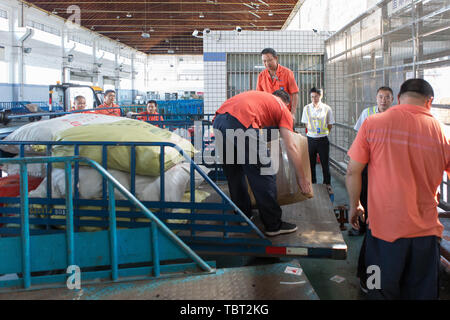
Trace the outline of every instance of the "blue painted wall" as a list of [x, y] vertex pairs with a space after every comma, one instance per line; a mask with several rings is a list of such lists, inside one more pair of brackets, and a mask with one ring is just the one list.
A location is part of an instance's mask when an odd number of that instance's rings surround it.
[[[24, 95], [22, 100], [27, 101], [47, 101], [49, 97], [48, 90], [48, 85], [36, 85], [24, 84]], [[19, 101], [19, 89], [20, 85], [16, 84], [0, 83], [0, 101], [4, 102]]]

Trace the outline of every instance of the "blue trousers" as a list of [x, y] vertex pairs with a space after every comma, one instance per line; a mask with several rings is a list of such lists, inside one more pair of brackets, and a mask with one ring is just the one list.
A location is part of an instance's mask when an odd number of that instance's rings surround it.
[[[246, 128], [235, 118], [227, 113], [217, 115], [214, 121], [213, 128], [220, 131], [223, 137], [223, 142], [233, 143], [235, 156], [231, 164], [224, 161], [223, 165], [224, 173], [227, 179], [231, 199], [249, 218], [252, 214], [252, 210], [250, 197], [248, 193], [248, 186], [245, 178], [247, 177], [251, 189], [254, 195], [262, 223], [267, 231], [277, 231], [281, 226], [281, 219], [282, 211], [277, 201], [276, 179], [275, 175], [262, 175], [261, 170], [264, 166], [262, 165], [258, 155], [256, 164], [252, 164], [249, 160], [249, 155], [258, 150], [253, 150], [249, 145], [249, 140], [246, 138], [245, 151], [245, 164], [237, 164], [237, 139], [230, 140], [226, 139], [226, 129], [241, 129], [244, 131], [251, 130], [255, 130], [255, 134], [258, 140], [262, 138], [259, 134], [258, 129]], [[224, 145], [222, 159], [226, 160], [226, 148]], [[271, 164], [265, 164], [266, 167]]]
[[[438, 299], [439, 295], [439, 275], [440, 251], [439, 238], [435, 236], [431, 236], [411, 238], [401, 238], [391, 243], [377, 238], [373, 237], [370, 229], [367, 229], [366, 236], [366, 266], [370, 266], [374, 265], [380, 267], [381, 279], [381, 284], [379, 289], [372, 289], [368, 286], [369, 289], [368, 298], [375, 300], [385, 299], [392, 300], [404, 299], [425, 300]], [[371, 282], [371, 275], [369, 275], [368, 284]]]

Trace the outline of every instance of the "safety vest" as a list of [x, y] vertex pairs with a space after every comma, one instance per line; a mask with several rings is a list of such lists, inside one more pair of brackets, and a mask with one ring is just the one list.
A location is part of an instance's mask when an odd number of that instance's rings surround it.
[[368, 107], [370, 108], [367, 108], [368, 116], [372, 115], [377, 113], [377, 106], [373, 106], [372, 108]]
[[[307, 126], [308, 132], [312, 132], [319, 136], [325, 136], [329, 134], [329, 131], [327, 121], [326, 121], [329, 110], [327, 109], [324, 117], [315, 117], [311, 116], [310, 112], [310, 108], [306, 108], [307, 124]], [[313, 104], [311, 108], [314, 108]]]

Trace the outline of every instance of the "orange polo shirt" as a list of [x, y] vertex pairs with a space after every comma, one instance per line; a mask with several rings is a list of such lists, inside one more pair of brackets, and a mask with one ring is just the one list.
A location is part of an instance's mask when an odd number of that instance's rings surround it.
[[[258, 75], [257, 84], [256, 90], [265, 92], [272, 93], [277, 90], [284, 90], [290, 95], [300, 92], [295, 79], [293, 72], [289, 69], [278, 64], [276, 72], [276, 76], [273, 80], [267, 68]], [[291, 107], [290, 103], [288, 107], [291, 111]]]
[[135, 119], [145, 121], [164, 121], [164, 120], [163, 116], [160, 116], [159, 113], [150, 113], [146, 111], [145, 111], [138, 114], [139, 116]]
[[114, 108], [116, 109], [102, 110], [96, 110], [95, 113], [97, 114], [101, 114], [113, 116], [121, 116], [121, 111], [120, 107], [116, 104], [112, 104], [114, 105], [111, 107], [105, 104], [103, 104], [98, 107], [99, 108]]
[[239, 94], [225, 101], [220, 108], [216, 111], [216, 115], [221, 114], [228, 113], [234, 117], [246, 128], [284, 127], [292, 131], [293, 125], [293, 118], [287, 106], [283, 103], [281, 99], [269, 93], [257, 91], [248, 91]]
[[397, 105], [382, 113], [373, 115], [366, 119], [360, 129], [348, 153], [351, 159], [361, 163], [368, 163], [368, 196], [369, 226], [374, 237], [390, 242], [403, 238], [430, 236], [442, 237], [443, 227], [438, 218], [437, 207], [438, 203], [437, 194], [437, 189], [442, 180], [444, 171], [450, 172], [450, 144], [439, 122], [431, 115], [430, 110], [420, 106], [408, 105]]

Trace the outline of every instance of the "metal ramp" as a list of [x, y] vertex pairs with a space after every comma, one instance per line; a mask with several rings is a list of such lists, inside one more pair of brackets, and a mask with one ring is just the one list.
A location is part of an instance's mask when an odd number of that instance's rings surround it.
[[[298, 230], [294, 233], [272, 237], [267, 237], [267, 243], [252, 247], [250, 239], [240, 242], [241, 234], [232, 234], [229, 238], [228, 251], [218, 247], [218, 251], [214, 251], [214, 247], [204, 241], [197, 240], [192, 237], [184, 236], [183, 232], [179, 233], [179, 237], [190, 243], [190, 246], [197, 252], [204, 254], [234, 254], [272, 257], [281, 256], [290, 256], [305, 257], [338, 259], [342, 260], [346, 259], [347, 253], [347, 246], [344, 240], [334, 213], [331, 201], [325, 185], [313, 184], [314, 193], [314, 197], [305, 201], [289, 205], [282, 206], [283, 212], [282, 218], [287, 221], [294, 223], [298, 226]], [[210, 231], [196, 232], [197, 239], [213, 237], [214, 233]], [[257, 215], [254, 223], [260, 230], [264, 230], [261, 221]], [[228, 194], [226, 183], [218, 184], [224, 192]], [[217, 195], [213, 194], [207, 200], [213, 202], [217, 201]]]
[[[68, 290], [64, 288], [16, 292], [5, 294], [0, 293], [0, 300], [121, 300], [250, 300], [315, 300], [319, 299], [303, 271], [301, 275], [286, 273], [286, 267], [300, 269], [299, 263], [295, 260], [288, 263], [281, 263], [248, 267], [217, 269], [214, 274], [193, 275], [184, 277], [102, 284], [93, 284], [83, 285], [81, 290]], [[225, 309], [217, 312], [225, 314]]]

